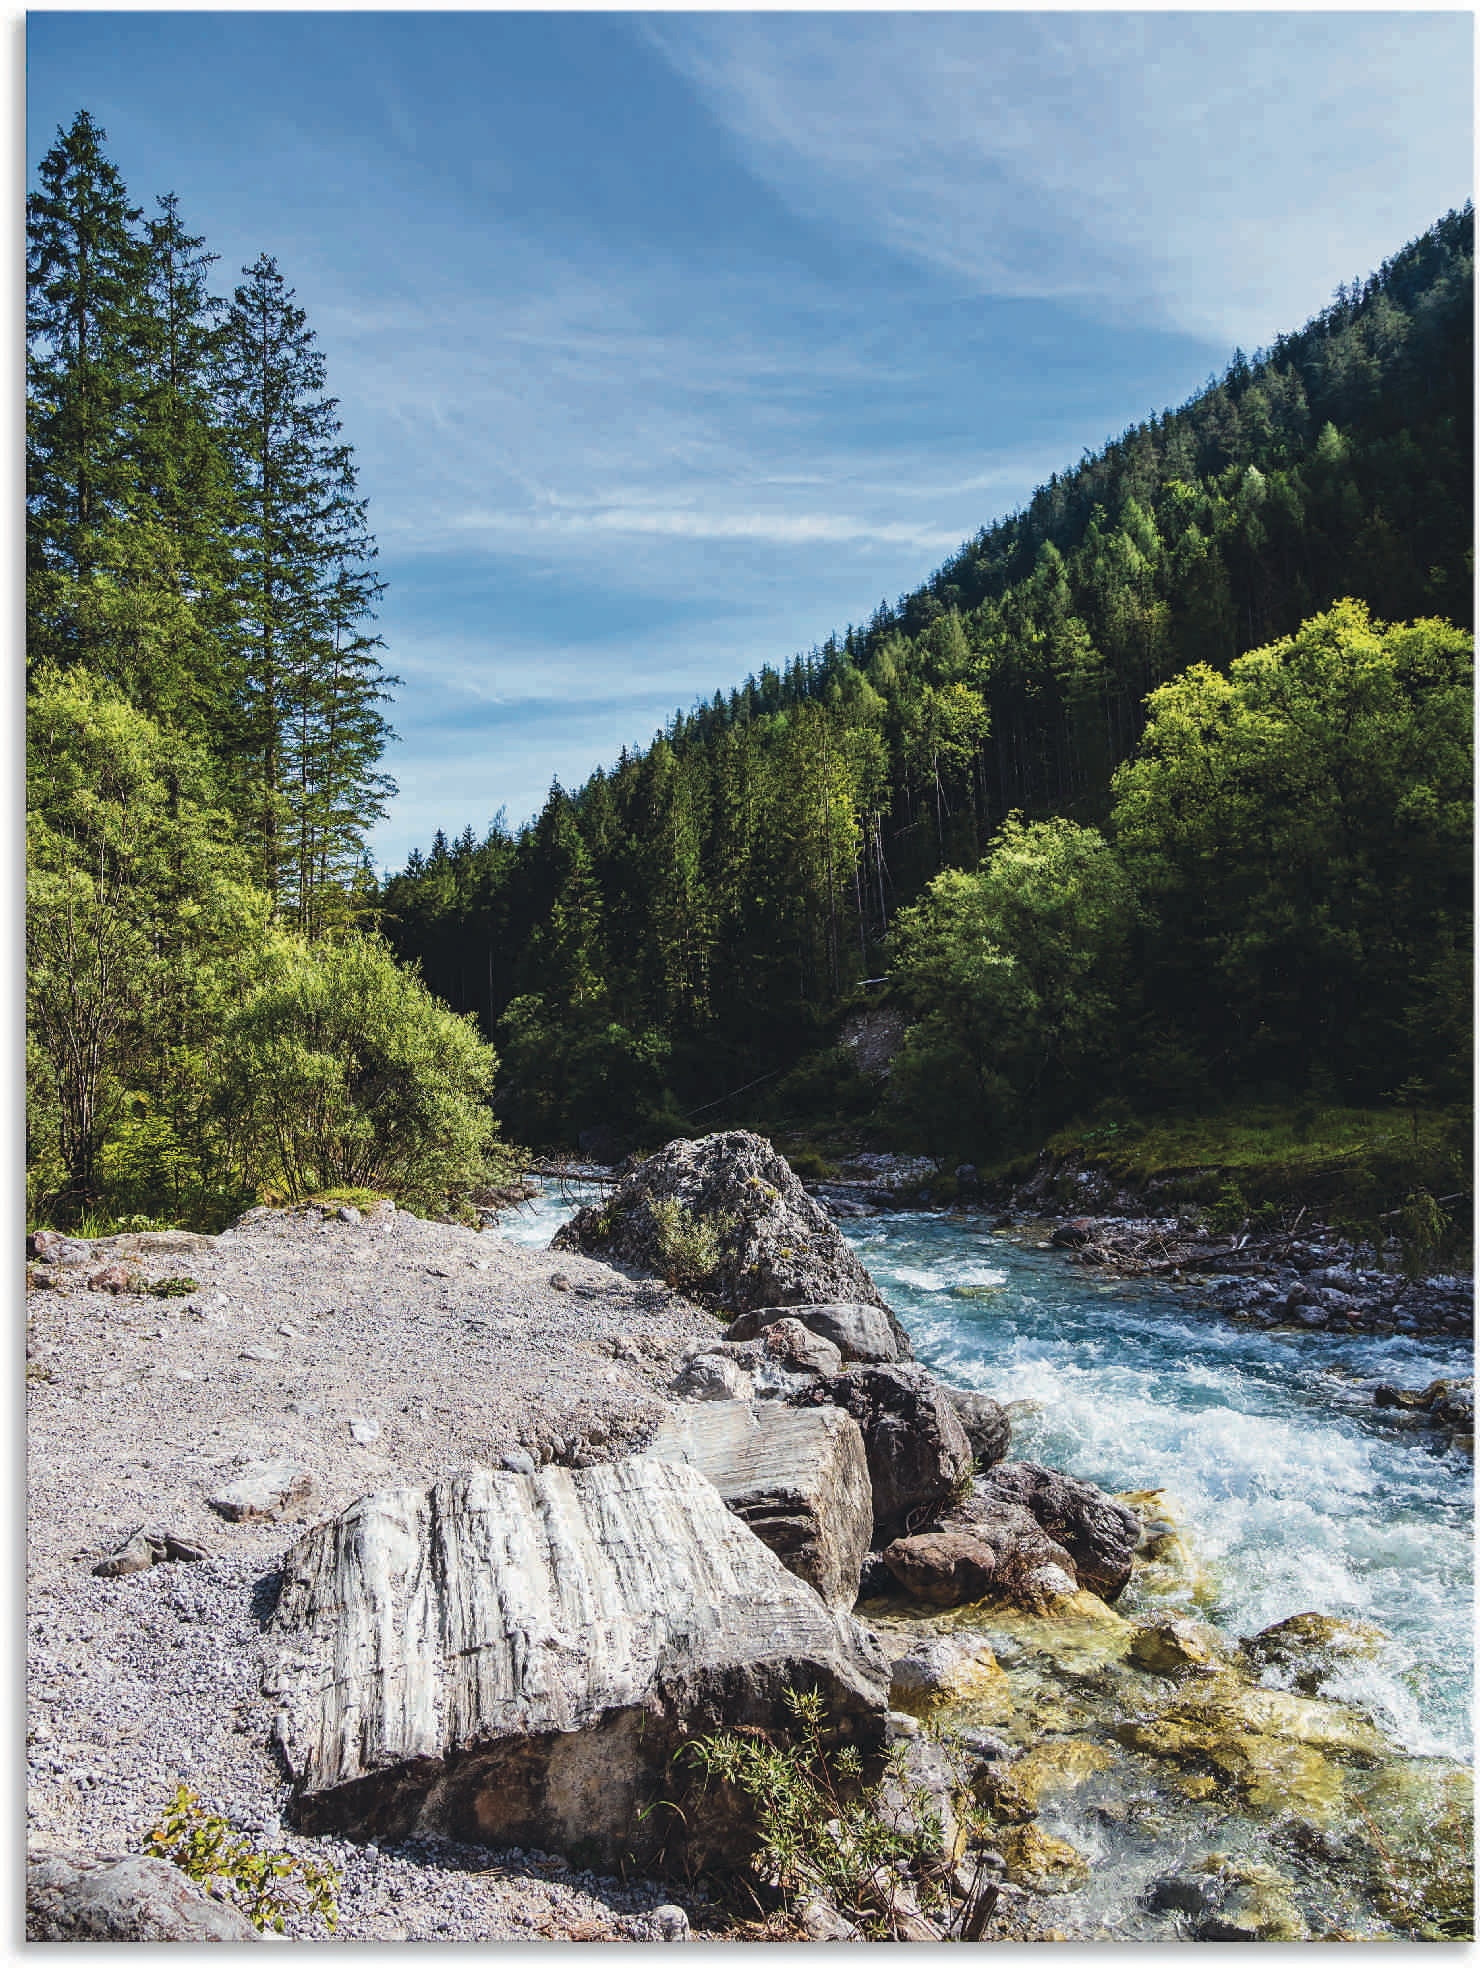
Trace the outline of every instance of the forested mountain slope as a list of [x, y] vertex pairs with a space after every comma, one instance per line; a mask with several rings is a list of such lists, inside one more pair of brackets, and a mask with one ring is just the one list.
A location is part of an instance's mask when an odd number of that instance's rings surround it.
[[[569, 793], [556, 786], [536, 823], [418, 854], [381, 892], [385, 932], [439, 994], [501, 1035], [504, 1113], [534, 1140], [569, 1141], [590, 1125], [659, 1130], [824, 1046], [861, 981], [891, 974], [919, 1021], [942, 1008], [943, 870], [1036, 869], [1035, 927], [1005, 893], [969, 901], [982, 915], [968, 947], [1013, 970], [1018, 1032], [1047, 1032], [1045, 1065], [968, 1087], [953, 1138], [1049, 1123], [1065, 1102], [1113, 1089], [1160, 1101], [1268, 1082], [1362, 1097], [1445, 1070], [1435, 1032], [1462, 1020], [1468, 957], [1467, 638], [1452, 631], [1388, 641], [1370, 625], [1433, 618], [1468, 628], [1472, 610], [1472, 213], [1449, 215], [1313, 321], [1176, 409], [1133, 430], [1040, 489], [1025, 510], [982, 531], [919, 589], [780, 672], [768, 667]], [[1284, 743], [1246, 754], [1240, 810], [1305, 814], [1218, 876], [1223, 908], [1268, 922], [1237, 958], [1228, 924], [1199, 913], [1197, 855], [1220, 859], [1227, 840], [1187, 847], [1179, 891], [1155, 833], [1172, 815], [1116, 774], [1143, 740], [1150, 693], [1201, 664], [1208, 681], [1161, 702], [1160, 757], [1179, 718], [1203, 717], [1205, 761], [1225, 763], [1270, 714], [1250, 673], [1213, 708], [1201, 701], [1242, 653], [1275, 643], [1345, 596], [1360, 604], [1272, 666], [1302, 676]], [[1103, 1005], [1069, 1053], [1022, 941], [1054, 947], [1041, 919], [1080, 895], [1085, 921], [1060, 923], [1068, 959], [1104, 948], [1085, 972]], [[1338, 707], [1364, 692], [1365, 739], [1347, 751]], [[1358, 767], [1380, 780], [1359, 817], [1340, 788]], [[1363, 966], [1398, 890], [1377, 982]], [[1342, 996], [1365, 993], [1364, 1017], [1343, 1032]], [[1291, 791], [1301, 758], [1313, 783]], [[1326, 895], [1332, 855], [1345, 872]]]

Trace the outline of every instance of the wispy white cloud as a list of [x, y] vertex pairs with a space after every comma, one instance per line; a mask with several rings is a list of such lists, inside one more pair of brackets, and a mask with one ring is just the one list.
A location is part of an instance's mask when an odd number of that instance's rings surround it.
[[1262, 341], [1324, 304], [1337, 280], [1359, 273], [1470, 193], [1473, 25], [1468, 12], [984, 14], [654, 15], [646, 30], [739, 141], [754, 170], [800, 214], [871, 236], [984, 292], [1077, 301], [1228, 340]]

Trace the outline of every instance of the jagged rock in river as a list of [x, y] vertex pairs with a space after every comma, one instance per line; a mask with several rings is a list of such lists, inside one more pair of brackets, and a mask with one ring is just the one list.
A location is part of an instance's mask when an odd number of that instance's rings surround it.
[[861, 1434], [853, 1418], [837, 1408], [797, 1409], [766, 1401], [750, 1404], [732, 1401], [693, 1407], [670, 1416], [644, 1452], [651, 1458], [688, 1463], [715, 1485], [726, 1505], [800, 1578], [811, 1584], [829, 1606], [847, 1610], [857, 1601], [862, 1563], [874, 1530], [871, 1490]]
[[1025, 1507], [1048, 1534], [1070, 1552], [1080, 1583], [1111, 1604], [1128, 1583], [1142, 1528], [1135, 1512], [1092, 1484], [1031, 1462], [1002, 1463], [987, 1473], [979, 1485], [979, 1496]]
[[923, 1514], [937, 1510], [969, 1480], [973, 1459], [969, 1440], [946, 1391], [925, 1368], [916, 1364], [862, 1365], [813, 1385], [796, 1398], [812, 1403], [830, 1402], [849, 1411], [862, 1431], [872, 1488], [875, 1535], [880, 1539], [898, 1536]]
[[889, 1669], [874, 1637], [786, 1570], [695, 1469], [640, 1456], [576, 1472], [548, 1466], [533, 1477], [480, 1470], [368, 1496], [308, 1534], [287, 1556], [274, 1624], [278, 1659], [266, 1682], [280, 1703], [277, 1733], [295, 1781], [294, 1818], [305, 1830], [397, 1839], [416, 1834], [570, 1852], [588, 1864], [666, 1863], [738, 1864], [753, 1850], [753, 1833], [715, 1808], [683, 1816], [650, 1805], [681, 1793], [688, 1776], [673, 1754], [688, 1738], [723, 1726], [786, 1727], [788, 1688], [820, 1690], [831, 1728], [869, 1754], [882, 1742]]
[[211, 1897], [173, 1863], [136, 1854], [95, 1856], [36, 1849], [27, 1855], [26, 1940], [34, 1942], [185, 1942], [256, 1943], [263, 1938], [236, 1906]]
[[738, 1314], [730, 1325], [730, 1337], [737, 1342], [760, 1336], [766, 1328], [784, 1317], [792, 1317], [836, 1346], [847, 1363], [890, 1362], [914, 1357], [896, 1324], [878, 1304], [853, 1301], [759, 1308]]
[[1274, 1669], [1301, 1693], [1313, 1696], [1321, 1692], [1326, 1681], [1356, 1662], [1376, 1658], [1385, 1636], [1380, 1628], [1370, 1623], [1306, 1612], [1288, 1617], [1239, 1643], [1255, 1670]]
[[974, 1390], [961, 1389], [942, 1383], [942, 1390], [954, 1408], [969, 1440], [978, 1469], [983, 1471], [1002, 1461], [1007, 1456], [1011, 1440], [1011, 1420], [1003, 1404]]
[[880, 1308], [890, 1320], [901, 1355], [909, 1358], [909, 1344], [864, 1268], [822, 1208], [807, 1194], [783, 1157], [758, 1135], [738, 1130], [669, 1144], [628, 1173], [605, 1201], [585, 1207], [557, 1232], [551, 1247], [623, 1261], [707, 1295], [729, 1312], [853, 1300]]

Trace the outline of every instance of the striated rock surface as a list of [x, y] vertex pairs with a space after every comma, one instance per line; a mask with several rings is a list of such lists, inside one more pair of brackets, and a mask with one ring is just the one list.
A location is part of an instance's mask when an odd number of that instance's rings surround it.
[[302, 1465], [287, 1459], [278, 1459], [270, 1462], [250, 1462], [234, 1481], [214, 1492], [208, 1499], [210, 1508], [229, 1521], [275, 1521], [294, 1505], [306, 1502], [313, 1495], [316, 1485], [312, 1473]]
[[851, 1413], [862, 1431], [872, 1489], [876, 1538], [888, 1538], [907, 1532], [920, 1517], [935, 1514], [969, 1478], [973, 1458], [970, 1443], [946, 1391], [925, 1368], [916, 1364], [861, 1365], [816, 1385], [801, 1397], [814, 1402], [829, 1402]]
[[26, 1940], [35, 1942], [186, 1943], [256, 1943], [263, 1938], [235, 1906], [209, 1896], [176, 1866], [158, 1859], [136, 1855], [95, 1856], [38, 1850], [27, 1855]]
[[1094, 1485], [1031, 1462], [1001, 1463], [981, 1479], [979, 1495], [1024, 1507], [1050, 1536], [1066, 1549], [1074, 1562], [1080, 1584], [1112, 1604], [1128, 1582], [1141, 1535], [1141, 1523], [1135, 1512]]
[[873, 1531], [871, 1489], [861, 1433], [851, 1416], [835, 1408], [797, 1409], [766, 1401], [750, 1404], [733, 1401], [677, 1413], [664, 1423], [645, 1453], [654, 1459], [687, 1463], [715, 1485], [725, 1504], [800, 1578], [811, 1584], [829, 1606], [848, 1610], [857, 1601], [861, 1568]]
[[[704, 1294], [729, 1311], [853, 1300], [888, 1311], [882, 1296], [825, 1211], [807, 1194], [783, 1157], [758, 1135], [739, 1130], [669, 1144], [631, 1171], [604, 1202], [583, 1208], [556, 1235], [551, 1248], [620, 1260]], [[680, 1256], [675, 1238], [688, 1236], [689, 1246]]]
[[683, 1817], [648, 1806], [682, 1791], [686, 1777], [672, 1755], [689, 1736], [726, 1725], [782, 1726], [788, 1687], [820, 1689], [832, 1728], [869, 1753], [882, 1739], [889, 1670], [873, 1637], [790, 1574], [694, 1468], [640, 1457], [576, 1472], [550, 1467], [531, 1477], [475, 1469], [425, 1487], [382, 1490], [312, 1531], [288, 1555], [273, 1623], [279, 1658], [268, 1682], [280, 1701], [278, 1736], [297, 1784], [293, 1812], [302, 1829], [395, 1839], [415, 1834], [569, 1851], [588, 1862], [654, 1864], [743, 1862], [750, 1838], [717, 1813]]

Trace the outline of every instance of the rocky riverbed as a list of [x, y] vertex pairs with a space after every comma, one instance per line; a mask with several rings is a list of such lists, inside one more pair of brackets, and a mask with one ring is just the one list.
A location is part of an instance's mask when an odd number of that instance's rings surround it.
[[[579, 1782], [599, 1782], [615, 1744], [622, 1782], [659, 1782], [623, 1752], [623, 1703], [678, 1732], [726, 1719], [707, 1689], [763, 1705], [787, 1676], [838, 1689], [864, 1747], [883, 1733], [914, 1758], [961, 1837], [940, 1855], [954, 1887], [926, 1919], [902, 1880], [894, 1931], [923, 1939], [976, 1912], [996, 1938], [1458, 1937], [1467, 1904], [1466, 1773], [1441, 1759], [1405, 1756], [1348, 1695], [1351, 1621], [1233, 1639], [1197, 1618], [1195, 1537], [1153, 1489], [1116, 1498], [1010, 1456], [1007, 1416], [989, 1397], [946, 1389], [917, 1364], [878, 1292], [743, 1137], [722, 1150], [680, 1153], [652, 1196], [688, 1205], [728, 1158], [741, 1185], [716, 1196], [739, 1289], [763, 1262], [770, 1306], [733, 1326], [643, 1272], [654, 1256], [610, 1206], [554, 1254], [389, 1210], [256, 1212], [222, 1237], [38, 1241], [30, 1270], [29, 1827], [31, 1846], [86, 1856], [135, 1850], [181, 1780], [260, 1841], [342, 1865], [340, 1939], [682, 1938], [722, 1929], [716, 1911], [669, 1878], [615, 1877], [573, 1832], [538, 1839], [556, 1785], [520, 1742], [553, 1741], [541, 1713], [596, 1745]], [[572, 1654], [555, 1678], [497, 1632], [534, 1590], [512, 1631], [554, 1635], [592, 1621], [609, 1636], [588, 1669]], [[388, 1681], [365, 1644], [376, 1631], [404, 1635], [404, 1663]], [[436, 1769], [452, 1710], [483, 1749]], [[579, 1248], [618, 1236], [628, 1243], [618, 1267]], [[848, 1931], [816, 1906], [802, 1931], [817, 1939]], [[422, 1641], [464, 1623], [474, 1649]], [[425, 1686], [426, 1714], [384, 1695]], [[819, 1279], [854, 1298], [816, 1302]]]

